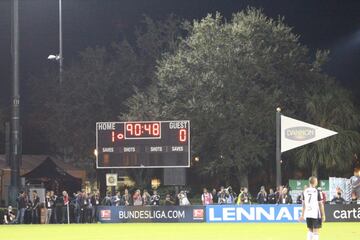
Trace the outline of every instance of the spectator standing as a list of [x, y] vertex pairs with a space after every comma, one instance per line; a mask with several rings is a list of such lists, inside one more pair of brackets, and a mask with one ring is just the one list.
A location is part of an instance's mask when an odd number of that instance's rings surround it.
[[98, 207], [100, 204], [100, 199], [99, 195], [100, 196], [98, 192], [97, 192], [91, 197], [92, 211], [92, 217], [91, 222], [96, 222], [94, 223], [98, 222]]
[[145, 188], [142, 195], [142, 197], [143, 205], [146, 206], [151, 204], [150, 201], [151, 197], [147, 190]]
[[271, 187], [269, 190], [268, 198], [267, 202], [270, 204], [276, 204], [276, 195], [273, 189]]
[[122, 199], [123, 205], [128, 206], [131, 204], [131, 197], [128, 191], [128, 189], [125, 189], [124, 192], [124, 196], [123, 194]]
[[81, 221], [81, 216], [82, 200], [82, 195], [80, 191], [78, 191], [75, 195], [74, 207], [74, 211], [75, 221], [76, 223], [80, 223]]
[[107, 206], [111, 206], [112, 204], [111, 194], [112, 193], [108, 192], [104, 199], [102, 201], [102, 205]]
[[25, 195], [26, 203], [26, 208], [24, 216], [24, 223], [29, 224], [33, 223], [32, 222], [32, 203], [29, 195], [25, 192], [24, 195]]
[[213, 203], [215, 204], [219, 203], [218, 202], [217, 190], [214, 188], [213, 187], [212, 194], [211, 192], [213, 199]]
[[248, 193], [248, 189], [249, 188], [245, 187], [244, 186], [243, 191], [240, 195], [240, 200], [242, 204], [251, 204], [251, 196], [249, 192]]
[[32, 221], [30, 221], [34, 224], [38, 224], [40, 222], [39, 215], [40, 204], [40, 200], [39, 198], [36, 190], [35, 189], [32, 193], [31, 209], [32, 213]]
[[201, 200], [203, 205], [208, 205], [213, 203], [213, 199], [212, 194], [208, 192], [207, 188], [203, 188], [203, 192], [201, 196]]
[[283, 186], [278, 186], [277, 189], [276, 193], [275, 191], [276, 202], [277, 204], [280, 203], [280, 198], [282, 194], [283, 190]]
[[165, 201], [165, 205], [169, 206], [174, 205], [175, 205], [175, 202], [169, 193], [167, 195], [166, 193]]
[[225, 200], [226, 204], [233, 204], [235, 203], [236, 195], [233, 191], [231, 186], [230, 186], [226, 189], [225, 190]]
[[[298, 204], [302, 204], [303, 200], [303, 193], [299, 194], [296, 200], [297, 205]], [[305, 191], [308, 187], [309, 186], [305, 185], [304, 186], [303, 190]], [[322, 188], [318, 188], [318, 190], [320, 189]], [[325, 203], [325, 202], [326, 201], [322, 202]]]
[[292, 204], [292, 198], [290, 194], [289, 195], [288, 190], [287, 188], [283, 188], [282, 191], [281, 195], [280, 193], [279, 202], [277, 203], [282, 204]]
[[24, 219], [25, 213], [27, 206], [27, 199], [25, 193], [22, 191], [21, 190], [17, 199], [18, 207], [17, 218], [16, 222], [22, 224], [24, 223]]
[[257, 195], [256, 198], [257, 203], [262, 204], [266, 204], [267, 202], [267, 193], [264, 186], [262, 186], [261, 185], [260, 190]]
[[225, 189], [222, 185], [220, 189], [220, 190], [217, 195], [218, 199], [218, 204], [226, 204], [226, 194]]
[[61, 214], [62, 212], [62, 198], [56, 195], [54, 191], [51, 191], [52, 198], [54, 199], [55, 205], [54, 211], [53, 214], [54, 218], [53, 216], [54, 223], [60, 223], [62, 218]]
[[320, 187], [317, 188], [317, 189], [321, 195], [322, 196], [322, 200], [323, 204], [325, 204], [327, 200], [327, 197], [325, 192], [321, 190], [323, 189]]
[[352, 186], [352, 201], [357, 202], [360, 204], [360, 167], [358, 167], [354, 169], [354, 175], [350, 178], [350, 182]]
[[81, 215], [81, 222], [84, 223], [88, 222], [89, 214], [89, 206], [90, 202], [89, 204], [88, 194], [86, 192], [82, 192], [82, 198]]
[[57, 197], [54, 192], [55, 191], [50, 191], [50, 198], [53, 203], [52, 213], [51, 216], [50, 223], [57, 223], [57, 218], [56, 203]]
[[47, 209], [46, 214], [45, 223], [47, 224], [51, 223], [52, 215], [55, 204], [52, 198], [51, 197], [51, 193], [49, 190], [47, 193], [46, 191], [45, 205], [46, 211]]
[[153, 190], [153, 194], [150, 198], [150, 204], [154, 206], [154, 205], [159, 206], [160, 204], [160, 196], [157, 192], [157, 190]]
[[186, 191], [180, 191], [179, 195], [178, 193], [179, 205], [182, 206], [186, 206], [191, 205], [189, 200], [188, 200]]
[[62, 194], [63, 195], [62, 200], [62, 223], [68, 223], [69, 221], [69, 197], [67, 192], [65, 191], [63, 191]]
[[137, 189], [133, 195], [133, 202], [134, 206], [141, 206], [142, 204], [142, 198], [140, 189]]
[[331, 201], [332, 204], [345, 204], [346, 202], [346, 201], [342, 196], [342, 191], [338, 191], [334, 197]]
[[119, 191], [117, 191], [115, 195], [114, 197], [113, 195], [112, 201], [112, 205], [115, 206], [120, 206], [121, 204], [121, 196]]
[[92, 223], [92, 211], [93, 207], [91, 199], [92, 199], [92, 193], [88, 193], [90, 194], [87, 194], [87, 199], [88, 205], [86, 211], [86, 222], [88, 223]]

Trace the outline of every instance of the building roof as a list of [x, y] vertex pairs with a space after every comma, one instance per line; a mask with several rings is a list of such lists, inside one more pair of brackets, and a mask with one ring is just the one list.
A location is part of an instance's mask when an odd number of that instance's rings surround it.
[[[65, 163], [63, 160], [56, 157], [51, 156], [47, 155], [22, 155], [22, 159], [20, 169], [21, 174], [25, 174], [31, 171], [37, 167], [41, 164], [48, 158], [50, 157], [53, 162], [58, 166], [66, 171], [73, 170], [83, 170], [81, 169], [76, 167], [69, 163]], [[8, 169], [10, 168], [7, 164], [5, 155], [0, 155], [0, 169]]]

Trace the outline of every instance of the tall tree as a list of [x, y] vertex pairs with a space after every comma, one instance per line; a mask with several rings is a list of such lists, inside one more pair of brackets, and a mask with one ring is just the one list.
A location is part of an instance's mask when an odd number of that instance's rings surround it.
[[193, 155], [200, 155], [201, 162], [198, 166], [198, 172], [208, 176], [215, 176], [224, 182], [247, 185], [247, 175], [256, 169], [258, 179], [262, 177], [262, 183], [268, 180], [269, 172], [274, 162], [275, 137], [274, 110], [278, 105], [292, 112], [301, 112], [305, 92], [310, 89], [315, 78], [323, 79], [327, 76], [321, 73], [322, 57], [321, 51], [315, 56], [310, 56], [307, 48], [299, 43], [299, 39], [285, 23], [282, 19], [274, 20], [267, 17], [260, 10], [248, 9], [233, 15], [231, 21], [225, 21], [220, 14], [210, 15], [199, 21], [194, 21], [190, 28], [188, 37], [183, 40], [175, 53], [165, 56], [159, 63], [156, 74], [157, 79], [147, 92], [139, 92], [128, 101], [130, 112], [124, 117], [133, 118], [190, 119], [192, 123], [192, 147]]
[[338, 135], [305, 146], [296, 151], [295, 155], [295, 159], [299, 166], [306, 169], [310, 168], [313, 175], [317, 176], [320, 169], [332, 173], [342, 173], [350, 170], [353, 156], [360, 148], [360, 135], [358, 131], [360, 123], [360, 116], [358, 110], [355, 106], [350, 92], [342, 88], [331, 79], [327, 78], [326, 81], [315, 83], [313, 89], [305, 95], [305, 111], [306, 119], [312, 123], [338, 132]]

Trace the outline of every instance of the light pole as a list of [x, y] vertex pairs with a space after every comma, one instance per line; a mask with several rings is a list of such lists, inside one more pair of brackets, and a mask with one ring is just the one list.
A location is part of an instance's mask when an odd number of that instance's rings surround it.
[[11, 124], [11, 147], [10, 158], [11, 180], [9, 188], [9, 204], [16, 205], [16, 200], [18, 192], [20, 179], [19, 176], [20, 170], [21, 148], [20, 115], [20, 95], [19, 62], [19, 0], [14, 0], [12, 5], [13, 9], [12, 24], [12, 47], [11, 51], [13, 63], [13, 84], [12, 101]]
[[62, 0], [59, 0], [59, 54], [57, 55], [49, 55], [48, 58], [50, 60], [55, 60], [59, 62], [59, 82], [60, 86], [62, 84], [63, 62], [63, 46], [62, 27]]

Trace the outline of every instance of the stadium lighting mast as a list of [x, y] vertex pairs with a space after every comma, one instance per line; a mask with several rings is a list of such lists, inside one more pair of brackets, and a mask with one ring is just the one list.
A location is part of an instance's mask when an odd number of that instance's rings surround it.
[[63, 66], [63, 46], [62, 27], [62, 0], [59, 0], [59, 54], [55, 55], [52, 54], [48, 56], [49, 61], [50, 60], [54, 60], [59, 62], [59, 82], [60, 86], [62, 84]]
[[20, 104], [19, 63], [19, 0], [14, 0], [12, 7], [12, 42], [11, 46], [12, 64], [13, 69], [12, 100], [11, 123], [10, 132], [11, 130], [11, 146], [9, 163], [11, 171], [11, 179], [9, 189], [9, 204], [16, 205], [16, 200], [19, 189], [20, 178], [19, 174], [20, 170], [21, 148], [20, 113]]

